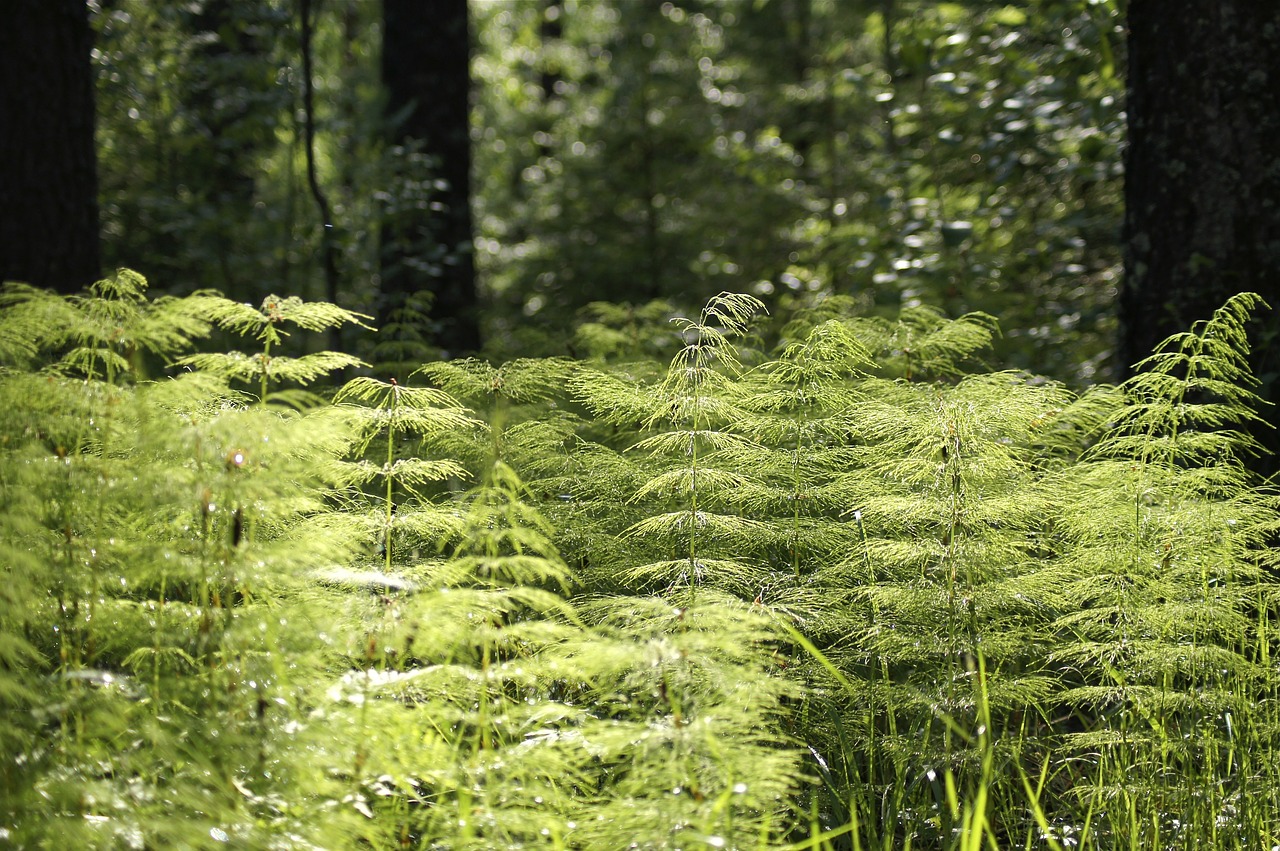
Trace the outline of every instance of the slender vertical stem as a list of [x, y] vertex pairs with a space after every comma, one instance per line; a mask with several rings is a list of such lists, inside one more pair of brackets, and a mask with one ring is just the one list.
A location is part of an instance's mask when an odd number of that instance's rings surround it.
[[392, 390], [388, 415], [387, 453], [386, 458], [385, 485], [384, 567], [386, 572], [390, 573], [393, 561], [392, 552], [392, 527], [394, 512], [393, 489], [394, 484], [393, 469], [395, 461], [396, 424], [395, 419], [400, 392], [398, 384], [392, 379]]
[[791, 547], [793, 572], [798, 581], [801, 577], [800, 554], [799, 552], [801, 479], [800, 468], [802, 430], [798, 428], [797, 445], [793, 453], [792, 474], [792, 536]]
[[262, 356], [259, 405], [265, 408], [267, 398], [269, 382], [269, 369], [271, 345], [271, 340], [268, 336], [264, 341]]
[[704, 343], [702, 326], [700, 324], [695, 349], [693, 374], [690, 446], [691, 467], [690, 478], [690, 516], [688, 554], [690, 565], [690, 604], [695, 599], [697, 583], [697, 530], [699, 514], [698, 489], [698, 433], [701, 423], [701, 395]]

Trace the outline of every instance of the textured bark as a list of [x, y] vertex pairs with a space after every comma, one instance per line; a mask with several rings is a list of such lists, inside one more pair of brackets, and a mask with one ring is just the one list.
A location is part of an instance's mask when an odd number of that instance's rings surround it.
[[469, 119], [470, 43], [466, 0], [383, 0], [384, 19], [382, 73], [387, 96], [386, 113], [389, 119], [389, 142], [399, 146], [418, 146], [435, 160], [434, 177], [443, 182], [430, 209], [394, 216], [384, 229], [382, 265], [380, 319], [384, 326], [413, 294], [425, 291], [431, 294], [429, 339], [449, 356], [477, 351], [480, 345], [473, 252], [473, 230], [470, 203], [471, 156]]
[[[1241, 291], [1255, 291], [1280, 308], [1280, 88], [1280, 4], [1255, 0], [1131, 0], [1129, 7], [1129, 145], [1126, 157], [1126, 279], [1120, 302], [1124, 331], [1119, 353], [1123, 367], [1142, 359], [1161, 340], [1208, 316], [1230, 296]], [[1269, 353], [1260, 350], [1258, 364], [1263, 373], [1271, 373]], [[1271, 349], [1265, 332], [1255, 342]], [[1264, 318], [1259, 328], [1275, 327], [1273, 321]]]
[[67, 293], [77, 292], [100, 277], [99, 238], [91, 51], [93, 43], [85, 0], [13, 0], [6, 6], [4, 23], [0, 28], [0, 280], [21, 281]]

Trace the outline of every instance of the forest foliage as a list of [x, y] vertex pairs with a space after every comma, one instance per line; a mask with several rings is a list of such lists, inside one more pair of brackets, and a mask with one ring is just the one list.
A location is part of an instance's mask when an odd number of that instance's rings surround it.
[[[1054, 0], [1026, 3], [829, 0], [696, 0], [642, 4], [625, 0], [488, 0], [472, 4], [475, 255], [490, 356], [573, 355], [563, 333], [591, 303], [669, 301], [690, 316], [719, 291], [743, 292], [792, 307], [811, 307], [830, 294], [853, 296], [867, 314], [893, 319], [903, 307], [934, 305], [953, 318], [976, 310], [1003, 317], [1003, 334], [992, 343], [1000, 362], [1081, 385], [1111, 378], [1128, 365], [1111, 363], [1120, 259], [1123, 32], [1120, 0]], [[421, 148], [388, 144], [378, 61], [382, 23], [376, 3], [317, 3], [312, 39], [316, 168], [334, 227], [325, 229], [307, 188], [300, 31], [293, 4], [281, 0], [206, 3], [95, 3], [98, 133], [105, 268], [136, 267], [177, 295], [208, 287], [253, 304], [278, 291], [377, 315], [384, 225], [439, 213], [444, 193], [436, 162]], [[406, 363], [438, 357], [398, 323], [382, 352], [359, 351], [366, 359]], [[452, 261], [449, 246], [422, 246], [415, 266], [427, 279]], [[322, 274], [325, 239], [337, 244], [338, 292], [330, 292]], [[351, 350], [368, 339], [355, 333], [337, 348]]]
[[[304, 3], [270, 0], [134, 3], [92, 0], [104, 254], [117, 273], [70, 297], [9, 283], [0, 290], [0, 846], [97, 848], [750, 849], [1248, 849], [1280, 847], [1280, 676], [1276, 667], [1278, 493], [1252, 469], [1263, 412], [1245, 328], [1263, 300], [1244, 292], [1149, 354], [1121, 384], [1112, 352], [1119, 254], [1123, 0], [875, 0], [494, 0], [471, 4], [474, 251], [487, 345], [473, 358], [433, 349], [428, 285], [382, 323], [390, 233], [432, 224], [450, 190], [426, 146], [392, 143], [379, 70], [379, 3]], [[398, 256], [427, 282], [471, 248], [424, 242]]]
[[1240, 427], [1257, 415], [1243, 325], [1261, 301], [1246, 294], [1160, 347], [1126, 383], [1078, 392], [1055, 380], [981, 365], [997, 330], [991, 318], [907, 307], [896, 317], [865, 317], [849, 299], [766, 319], [754, 295], [721, 293], [688, 318], [599, 309], [579, 334], [600, 356], [432, 362], [394, 380], [358, 375], [327, 391], [323, 376], [356, 363], [346, 354], [274, 355], [283, 336], [364, 321], [335, 305], [271, 297], [258, 309], [210, 293], [151, 297], [141, 276], [125, 271], [75, 298], [8, 286], [0, 319], [0, 543], [7, 568], [0, 588], [1, 840], [18, 847], [491, 848], [1260, 848], [1280, 839], [1280, 719], [1276, 713], [1276, 495], [1243, 465], [1254, 448]]

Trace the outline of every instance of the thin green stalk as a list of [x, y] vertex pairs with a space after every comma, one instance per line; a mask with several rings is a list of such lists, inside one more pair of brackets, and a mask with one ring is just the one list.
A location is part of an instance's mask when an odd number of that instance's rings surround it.
[[798, 429], [797, 438], [797, 446], [793, 453], [792, 465], [792, 530], [791, 543], [792, 563], [794, 575], [797, 580], [801, 579], [799, 544], [801, 486], [800, 468], [801, 448], [801, 433]]
[[272, 342], [269, 336], [264, 339], [262, 355], [260, 386], [259, 406], [265, 408], [267, 403], [269, 376], [270, 353]]
[[396, 426], [396, 415], [400, 394], [400, 387], [395, 380], [391, 379], [392, 389], [389, 402], [384, 504], [384, 569], [389, 576], [393, 564], [392, 542], [392, 527], [394, 516], [394, 495], [393, 491], [394, 481], [393, 471], [395, 460]]
[[691, 607], [697, 599], [698, 547], [699, 488], [698, 484], [699, 462], [699, 432], [702, 426], [702, 395], [704, 360], [704, 335], [700, 325], [694, 351], [692, 371], [691, 396], [692, 408], [689, 419], [690, 425], [689, 447], [690, 465], [688, 552], [689, 571], [688, 576], [689, 594], [688, 603]]

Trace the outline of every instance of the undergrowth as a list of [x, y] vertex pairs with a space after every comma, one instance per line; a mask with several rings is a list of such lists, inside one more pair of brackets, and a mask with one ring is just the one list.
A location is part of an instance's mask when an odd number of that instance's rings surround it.
[[[912, 308], [893, 321], [860, 317], [840, 298], [763, 328], [761, 302], [723, 293], [695, 317], [667, 322], [668, 306], [592, 307], [576, 339], [586, 359], [429, 363], [389, 381], [361, 375], [329, 390], [328, 376], [365, 367], [342, 353], [292, 351], [287, 336], [365, 320], [333, 306], [272, 297], [258, 309], [209, 294], [150, 299], [143, 278], [125, 271], [74, 299], [8, 285], [0, 318], [0, 713], [0, 844], [37, 848], [554, 848], [1071, 849], [1270, 848], [1280, 843], [1276, 638], [1276, 493], [1245, 465], [1255, 448], [1240, 426], [1259, 416], [1243, 323], [1262, 303], [1246, 293], [1159, 349], [1126, 384], [1077, 393], [1049, 380], [981, 365], [995, 322]], [[242, 337], [246, 352], [197, 350], [213, 333]]]

